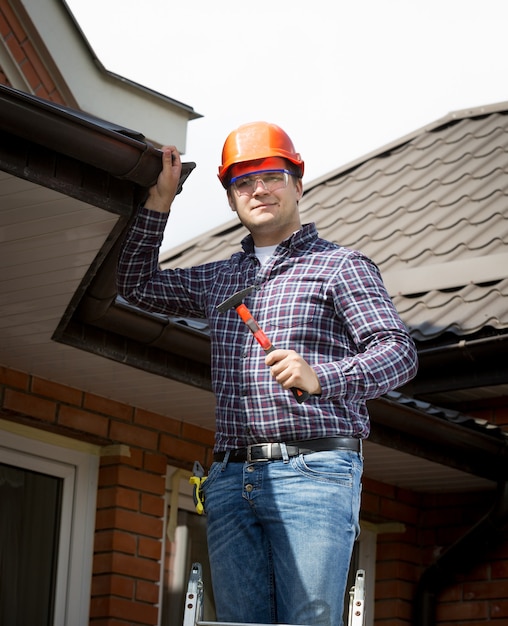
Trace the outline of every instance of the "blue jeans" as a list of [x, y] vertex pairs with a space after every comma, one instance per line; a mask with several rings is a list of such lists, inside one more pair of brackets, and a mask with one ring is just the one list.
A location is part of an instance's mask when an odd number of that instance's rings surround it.
[[215, 462], [203, 487], [207, 520], [208, 547], [218, 621], [300, 624], [335, 626], [342, 624], [344, 596], [353, 545], [359, 531], [359, 512], [363, 459], [361, 454], [346, 450], [313, 453], [279, 461], [235, 463]]

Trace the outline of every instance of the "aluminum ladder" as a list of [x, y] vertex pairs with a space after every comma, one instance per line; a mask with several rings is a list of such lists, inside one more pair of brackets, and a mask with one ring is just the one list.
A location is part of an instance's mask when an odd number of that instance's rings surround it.
[[[192, 564], [188, 584], [185, 605], [183, 626], [268, 626], [264, 624], [229, 622], [203, 621], [203, 602], [204, 588], [202, 576], [202, 567], [200, 563], [196, 562]], [[363, 626], [364, 622], [365, 586], [365, 571], [361, 569], [357, 571], [354, 584], [350, 589], [349, 596], [348, 626]]]

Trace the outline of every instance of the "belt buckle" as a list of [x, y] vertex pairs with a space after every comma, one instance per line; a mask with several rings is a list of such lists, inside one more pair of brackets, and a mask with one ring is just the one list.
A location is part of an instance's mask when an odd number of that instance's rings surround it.
[[267, 456], [258, 458], [252, 458], [252, 450], [257, 448], [261, 448], [265, 446], [269, 446], [270, 454], [271, 454], [273, 443], [262, 443], [260, 444], [251, 444], [246, 447], [246, 458], [247, 462], [267, 461], [271, 460], [271, 456]]

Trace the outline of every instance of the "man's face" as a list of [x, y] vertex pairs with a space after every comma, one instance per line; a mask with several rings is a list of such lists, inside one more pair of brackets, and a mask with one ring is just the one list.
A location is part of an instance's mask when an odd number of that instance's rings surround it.
[[237, 212], [239, 219], [251, 233], [257, 246], [276, 245], [301, 228], [298, 204], [302, 194], [302, 180], [287, 173], [288, 164], [283, 158], [270, 158], [269, 161], [257, 161], [231, 168], [231, 180], [235, 183], [228, 188], [228, 201], [233, 211]]

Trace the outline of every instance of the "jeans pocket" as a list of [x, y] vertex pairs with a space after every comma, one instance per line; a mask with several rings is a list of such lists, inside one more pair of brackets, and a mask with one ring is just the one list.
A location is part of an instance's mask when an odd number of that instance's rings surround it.
[[209, 489], [217, 479], [220, 474], [222, 466], [222, 463], [214, 462], [211, 466], [206, 479], [201, 485], [200, 490], [204, 508], [204, 512], [206, 513], [206, 494]]
[[333, 483], [340, 484], [347, 487], [352, 487], [354, 480], [354, 463], [359, 454], [346, 450], [335, 450], [333, 451], [314, 452], [306, 455], [300, 455], [292, 459], [293, 467], [296, 471], [310, 479], [322, 483]]

